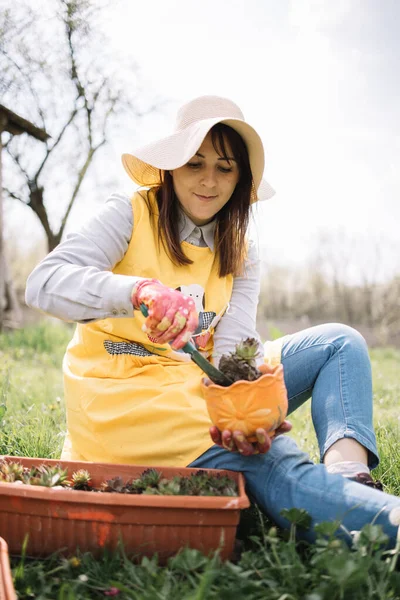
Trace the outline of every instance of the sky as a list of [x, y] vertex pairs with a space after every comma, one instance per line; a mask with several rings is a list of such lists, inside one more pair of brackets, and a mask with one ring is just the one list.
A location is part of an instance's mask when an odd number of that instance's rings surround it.
[[[400, 271], [400, 76], [400, 38], [398, 31], [400, 4], [397, 0], [211, 0], [148, 0], [144, 2], [117, 0], [105, 11], [102, 24], [110, 53], [134, 59], [139, 66], [144, 89], [166, 101], [159, 113], [144, 118], [138, 123], [133, 119], [113, 141], [114, 164], [106, 164], [119, 190], [130, 192], [133, 186], [120, 165], [120, 154], [172, 132], [176, 110], [185, 102], [197, 96], [212, 94], [228, 97], [239, 105], [248, 121], [260, 134], [266, 150], [265, 177], [276, 190], [274, 198], [257, 206], [251, 234], [258, 239], [261, 253], [268, 261], [301, 264], [313, 254], [321, 239], [329, 240], [341, 250], [349, 248], [347, 260], [354, 263], [354, 270], [366, 274], [375, 258], [377, 245], [381, 250], [381, 275]], [[89, 201], [72, 212], [68, 230], [76, 228], [93, 210], [93, 203]]]

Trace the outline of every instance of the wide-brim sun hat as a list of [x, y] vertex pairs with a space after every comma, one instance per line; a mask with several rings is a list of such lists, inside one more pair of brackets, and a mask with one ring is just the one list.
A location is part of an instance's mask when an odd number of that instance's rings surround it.
[[160, 184], [160, 170], [173, 170], [183, 166], [195, 155], [211, 128], [218, 123], [224, 123], [239, 133], [246, 145], [248, 151], [254, 186], [251, 202], [258, 200], [267, 200], [275, 194], [275, 190], [271, 186], [263, 177], [265, 162], [264, 147], [261, 139], [255, 129], [245, 122], [243, 113], [235, 103], [228, 99], [216, 96], [201, 96], [182, 106], [178, 112], [174, 130], [172, 134], [136, 149], [130, 154], [122, 154], [122, 160], [123, 166], [133, 181], [141, 187], [150, 187]]

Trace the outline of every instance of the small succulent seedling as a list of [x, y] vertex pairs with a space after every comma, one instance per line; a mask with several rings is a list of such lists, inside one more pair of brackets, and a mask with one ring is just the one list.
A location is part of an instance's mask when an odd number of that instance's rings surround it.
[[9, 463], [4, 460], [0, 464], [0, 481], [6, 482], [10, 482], [21, 481], [23, 474], [24, 470], [23, 466], [19, 463]]
[[181, 477], [177, 476], [175, 478], [169, 479], [164, 478], [160, 480], [157, 492], [154, 490], [147, 490], [143, 493], [157, 493], [161, 495], [182, 495], [181, 490]]
[[85, 469], [80, 469], [72, 474], [72, 479], [71, 484], [73, 489], [77, 490], [88, 491], [92, 491], [91, 477], [90, 472]]
[[122, 478], [118, 475], [117, 477], [107, 480], [102, 483], [100, 487], [100, 491], [104, 492], [119, 493], [126, 493], [126, 488]]
[[236, 345], [235, 351], [227, 355], [223, 355], [220, 360], [219, 369], [234, 382], [241, 380], [253, 381], [257, 379], [262, 375], [256, 366], [256, 359], [260, 356], [259, 347], [259, 342], [254, 338], [248, 338]]
[[44, 464], [37, 468], [37, 472], [34, 476], [35, 484], [47, 487], [64, 486], [68, 486], [69, 483], [67, 479], [67, 469], [63, 469], [60, 465], [50, 466]]
[[210, 474], [204, 470], [200, 470], [188, 477], [182, 478], [181, 486], [183, 490], [180, 492], [186, 495], [215, 496], [236, 496], [238, 492], [236, 482], [228, 476], [219, 474]]
[[162, 477], [162, 474], [153, 468], [149, 468], [142, 472], [140, 477], [131, 481], [128, 485], [130, 493], [137, 494], [148, 493], [152, 493], [151, 490], [157, 490]]

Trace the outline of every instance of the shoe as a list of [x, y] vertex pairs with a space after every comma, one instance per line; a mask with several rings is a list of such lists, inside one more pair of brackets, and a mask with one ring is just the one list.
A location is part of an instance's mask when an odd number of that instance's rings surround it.
[[359, 473], [353, 478], [352, 476], [352, 480], [367, 486], [371, 487], [378, 490], [383, 491], [383, 487], [382, 483], [378, 480], [373, 480], [370, 474], [366, 473]]

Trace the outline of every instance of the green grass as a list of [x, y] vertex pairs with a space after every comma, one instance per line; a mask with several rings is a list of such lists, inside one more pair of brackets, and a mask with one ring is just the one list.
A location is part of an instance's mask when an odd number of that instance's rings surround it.
[[209, 558], [194, 550], [187, 549], [168, 561], [167, 567], [159, 567], [156, 556], [152, 560], [145, 558], [135, 564], [121, 551], [97, 561], [86, 555], [67, 560], [55, 556], [43, 561], [19, 562], [14, 570], [15, 585], [20, 598], [61, 599], [89, 598], [98, 599], [119, 591], [118, 598], [140, 600], [172, 599], [187, 600], [236, 600], [242, 598], [253, 600], [363, 600], [373, 598], [384, 600], [400, 598], [400, 582], [399, 573], [394, 571], [393, 556], [380, 550], [379, 530], [371, 529], [366, 531], [357, 548], [351, 551], [341, 542], [328, 537], [320, 539], [319, 544], [310, 549], [303, 549], [279, 539], [274, 528], [270, 528], [265, 534], [260, 536], [253, 549], [245, 552], [238, 563], [220, 561], [217, 554]]
[[72, 328], [63, 324], [42, 323], [38, 326], [16, 331], [12, 333], [0, 335], [0, 404], [7, 406], [0, 438], [0, 454], [37, 457], [59, 457], [65, 433], [65, 413], [63, 403], [63, 389], [61, 372], [62, 358], [67, 344], [72, 334]]
[[[384, 551], [384, 538], [379, 528], [367, 527], [352, 550], [333, 537], [328, 525], [321, 533], [317, 543], [311, 546], [293, 543], [295, 524], [289, 533], [278, 532], [254, 506], [242, 513], [238, 536], [242, 539], [245, 550], [236, 562], [221, 562], [217, 554], [207, 557], [195, 550], [185, 549], [164, 568], [158, 564], [157, 557], [133, 561], [122, 550], [97, 560], [88, 554], [68, 560], [56, 555], [44, 560], [32, 560], [25, 556], [12, 558], [13, 574], [18, 598], [56, 599], [60, 600], [98, 598], [104, 598], [113, 593], [122, 599], [147, 600], [169, 599], [190, 600], [226, 600], [240, 598], [282, 600], [329, 600], [400, 599], [400, 574], [395, 568], [396, 554]], [[24, 456], [59, 457], [65, 431], [61, 368], [63, 353], [74, 329], [63, 324], [46, 322], [31, 328], [0, 336], [0, 453]], [[375, 474], [383, 480], [387, 491], [400, 495], [400, 425], [398, 409], [400, 393], [400, 352], [392, 349], [377, 349], [370, 352], [374, 376], [375, 418], [381, 463]], [[318, 451], [309, 408], [306, 404], [292, 415], [293, 433], [300, 446], [318, 461]], [[6, 410], [2, 417], [1, 405], [5, 405]]]

